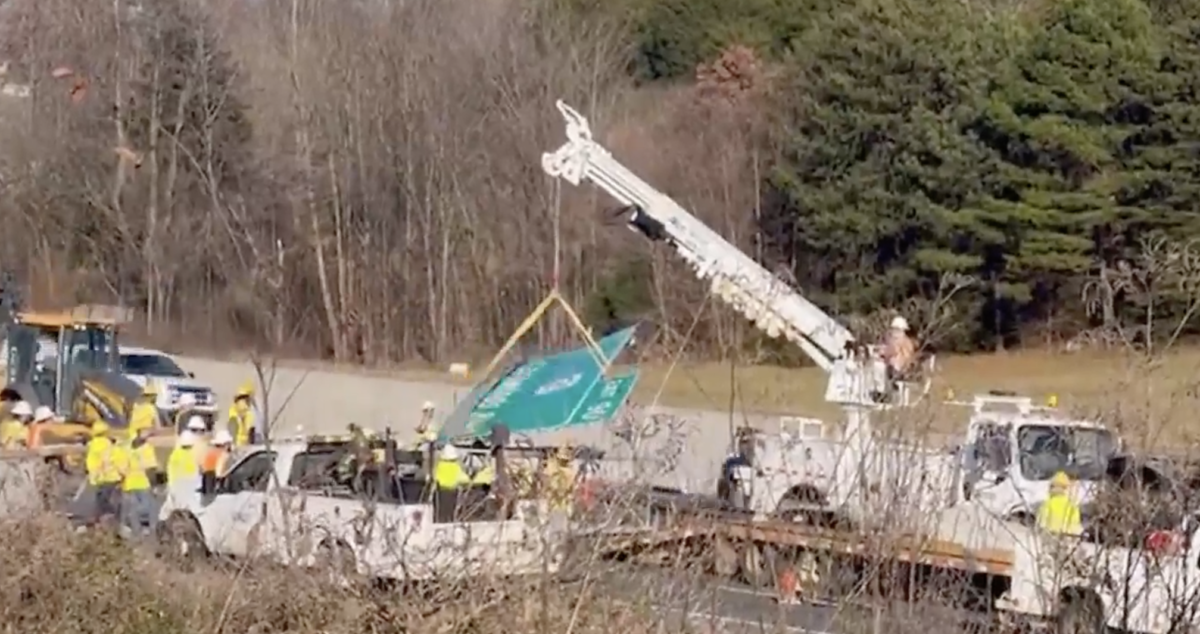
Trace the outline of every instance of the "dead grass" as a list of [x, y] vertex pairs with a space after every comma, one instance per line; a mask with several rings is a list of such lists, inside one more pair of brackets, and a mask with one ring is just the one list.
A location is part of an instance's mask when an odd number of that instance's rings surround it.
[[[1180, 346], [1152, 360], [1131, 353], [1087, 351], [1070, 353], [1030, 350], [988, 355], [950, 355], [939, 357], [937, 373], [925, 407], [920, 415], [922, 427], [941, 434], [959, 432], [965, 419], [962, 408], [942, 406], [948, 397], [966, 401], [972, 394], [995, 390], [1011, 391], [1043, 402], [1053, 394], [1061, 406], [1081, 416], [1097, 418], [1117, 428], [1135, 445], [1149, 448], [1165, 445], [1178, 449], [1200, 444], [1200, 426], [1193, 424], [1200, 387], [1200, 346]], [[639, 403], [692, 409], [815, 416], [831, 422], [838, 419], [837, 407], [823, 401], [826, 378], [820, 369], [738, 365], [725, 362], [686, 362], [673, 367], [664, 362], [645, 362], [634, 398]], [[471, 381], [449, 374], [446, 368], [411, 365], [375, 368], [310, 360], [279, 360], [279, 365], [467, 386]], [[230, 360], [240, 357], [204, 352], [198, 356]], [[475, 361], [469, 366], [476, 371], [486, 364]]]
[[[969, 400], [972, 395], [993, 390], [1012, 391], [1044, 404], [1049, 396], [1056, 396], [1060, 407], [1080, 416], [1099, 419], [1121, 430], [1131, 443], [1146, 447], [1192, 445], [1200, 440], [1200, 427], [1195, 424], [1200, 388], [1200, 348], [1181, 348], [1153, 360], [1128, 354], [1084, 352], [1070, 354], [1030, 351], [993, 355], [952, 356], [939, 358], [937, 373], [921, 415], [934, 431], [951, 433], [961, 429], [965, 416], [964, 408], [944, 405], [947, 400]], [[837, 421], [837, 407], [823, 401], [826, 377], [818, 368], [791, 369], [766, 366], [733, 367], [732, 375], [729, 364], [683, 364], [672, 371], [662, 365], [645, 366], [637, 395], [641, 402], [650, 402], [661, 389], [661, 404], [695, 408], [809, 415]]]
[[[644, 634], [692, 631], [684, 622], [700, 620], [703, 632], [777, 632], [772, 614], [760, 614], [746, 606], [723, 620], [704, 612], [682, 612], [716, 604], [696, 586], [698, 572], [689, 568], [653, 576], [634, 568], [606, 569], [591, 561], [584, 573], [501, 582], [476, 579], [470, 585], [440, 586], [418, 592], [373, 588], [364, 582], [345, 587], [332, 585], [311, 572], [251, 562], [207, 562], [187, 572], [155, 556], [149, 544], [132, 547], [107, 532], [73, 533], [63, 520], [47, 513], [29, 519], [0, 521], [10, 547], [0, 552], [0, 631], [25, 634], [192, 634], [199, 633], [294, 634], [316, 632], [327, 634], [501, 634], [518, 631], [528, 634]], [[770, 607], [769, 596], [749, 607]]]

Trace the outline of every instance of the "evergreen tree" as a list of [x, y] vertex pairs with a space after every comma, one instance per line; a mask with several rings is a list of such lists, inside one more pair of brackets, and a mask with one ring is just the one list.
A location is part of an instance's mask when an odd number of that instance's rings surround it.
[[1096, 237], [1143, 214], [1123, 203], [1121, 196], [1132, 177], [1121, 160], [1122, 148], [1142, 130], [1149, 95], [1160, 59], [1149, 9], [1138, 0], [1069, 0], [1052, 4], [1042, 23], [1034, 27], [997, 75], [986, 111], [976, 127], [981, 140], [1002, 159], [1000, 177], [989, 197], [969, 213], [979, 227], [974, 235], [985, 259], [984, 275], [992, 283], [994, 326], [1005, 330], [1025, 309], [1044, 316], [1056, 306], [1065, 288], [1072, 288], [1094, 263]]
[[957, 2], [864, 0], [852, 8], [830, 14], [813, 23], [799, 43], [794, 70], [782, 90], [780, 161], [772, 176], [773, 203], [766, 212], [764, 229], [776, 251], [791, 262], [796, 279], [807, 289], [821, 288], [826, 295], [820, 300], [840, 312], [868, 313], [897, 303], [929, 286], [922, 284], [946, 272], [971, 272], [981, 264], [977, 255], [960, 247], [963, 218], [958, 211], [985, 192], [989, 155], [964, 129], [977, 114], [988, 65], [989, 45], [974, 29], [979, 20]]

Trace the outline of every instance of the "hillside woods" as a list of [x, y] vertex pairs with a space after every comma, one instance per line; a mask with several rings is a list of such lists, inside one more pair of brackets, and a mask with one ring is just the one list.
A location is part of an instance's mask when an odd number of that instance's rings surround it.
[[[1109, 341], [1115, 331], [1127, 340], [1159, 342], [1190, 334], [1200, 269], [1191, 239], [1200, 236], [1200, 4], [1131, 0], [854, 0], [489, 0], [423, 0], [335, 3], [301, 0], [76, 3], [65, 0], [7, 0], [0, 8], [2, 83], [25, 88], [0, 95], [1, 258], [41, 303], [121, 300], [146, 310], [148, 329], [374, 363], [419, 359], [434, 361], [496, 348], [548, 289], [554, 259], [553, 214], [562, 214], [561, 288], [600, 330], [638, 317], [658, 324], [664, 349], [678, 349], [696, 319], [688, 354], [793, 361], [796, 353], [763, 343], [734, 313], [703, 302], [704, 290], [681, 264], [626, 230], [609, 213], [613, 202], [590, 189], [560, 191], [540, 170], [540, 156], [564, 140], [553, 99], [562, 97], [589, 116], [600, 137], [623, 161], [832, 312], [866, 328], [899, 309], [939, 348], [967, 351], [1049, 343]], [[544, 344], [570, 341], [565, 321], [550, 320], [536, 333]]]

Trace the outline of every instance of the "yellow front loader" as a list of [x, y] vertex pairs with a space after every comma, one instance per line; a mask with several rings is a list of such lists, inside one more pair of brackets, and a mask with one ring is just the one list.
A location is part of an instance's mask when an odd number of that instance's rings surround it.
[[4, 356], [6, 360], [4, 397], [24, 399], [32, 406], [46, 405], [56, 412], [61, 420], [40, 426], [31, 444], [54, 455], [67, 454], [74, 456], [79, 452], [59, 452], [52, 448], [63, 446], [82, 446], [87, 440], [91, 423], [102, 420], [115, 430], [127, 428], [130, 409], [141, 394], [141, 386], [121, 374], [118, 340], [119, 329], [131, 318], [129, 309], [107, 306], [83, 305], [64, 311], [10, 311], [7, 323]]

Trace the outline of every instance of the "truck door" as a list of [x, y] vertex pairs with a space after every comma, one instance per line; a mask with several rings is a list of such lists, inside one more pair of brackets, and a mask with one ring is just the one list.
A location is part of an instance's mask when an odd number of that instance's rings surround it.
[[276, 454], [270, 451], [261, 451], [252, 454], [240, 462], [224, 477], [218, 481], [216, 491], [204, 501], [204, 510], [199, 519], [210, 550], [220, 554], [244, 557], [254, 553], [265, 515], [267, 491], [274, 469]]
[[967, 465], [963, 486], [965, 498], [990, 510], [1006, 514], [1015, 502], [1015, 495], [1011, 475], [1013, 458], [1012, 425], [987, 421], [974, 423], [971, 429], [971, 442], [968, 448]]

